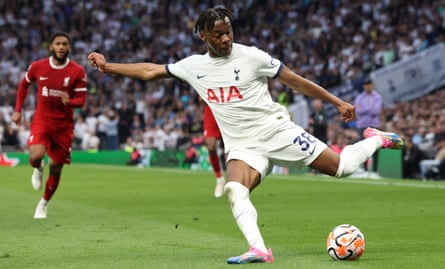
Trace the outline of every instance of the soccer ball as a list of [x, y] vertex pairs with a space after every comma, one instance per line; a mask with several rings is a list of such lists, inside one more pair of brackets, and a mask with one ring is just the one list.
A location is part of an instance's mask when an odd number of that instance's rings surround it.
[[363, 234], [356, 226], [349, 224], [343, 224], [337, 226], [329, 233], [326, 244], [328, 254], [335, 260], [355, 260], [359, 259], [362, 255], [364, 251], [365, 247], [365, 238]]

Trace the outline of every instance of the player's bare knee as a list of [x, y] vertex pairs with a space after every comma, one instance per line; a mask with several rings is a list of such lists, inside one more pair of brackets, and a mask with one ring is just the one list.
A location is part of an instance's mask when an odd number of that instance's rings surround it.
[[29, 158], [29, 162], [31, 166], [37, 168], [41, 167], [41, 163], [43, 158], [42, 156], [37, 156], [37, 155], [35, 156], [30, 156]]
[[34, 167], [40, 167], [41, 163], [41, 162], [44, 158], [46, 153], [45, 151], [45, 147], [40, 145], [34, 145], [30, 148], [29, 159], [29, 163]]

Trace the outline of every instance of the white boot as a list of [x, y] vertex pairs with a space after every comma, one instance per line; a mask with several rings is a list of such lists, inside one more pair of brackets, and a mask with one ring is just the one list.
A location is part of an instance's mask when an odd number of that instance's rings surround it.
[[34, 219], [46, 219], [47, 217], [47, 213], [48, 201], [47, 201], [42, 198], [37, 205], [34, 216]]
[[224, 177], [220, 177], [216, 179], [216, 186], [214, 192], [214, 196], [217, 198], [222, 197], [224, 194], [224, 187], [225, 181]]

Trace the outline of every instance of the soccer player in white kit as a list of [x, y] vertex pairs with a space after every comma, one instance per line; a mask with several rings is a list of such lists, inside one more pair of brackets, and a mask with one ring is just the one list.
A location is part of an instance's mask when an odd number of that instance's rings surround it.
[[268, 79], [275, 79], [296, 91], [332, 104], [337, 108], [344, 121], [349, 121], [355, 118], [354, 106], [340, 99], [318, 85], [296, 74], [280, 61], [260, 49], [233, 42], [234, 36], [232, 26], [233, 14], [225, 8], [211, 8], [201, 12], [195, 26], [195, 30], [207, 47], [207, 53], [200, 55], [192, 55], [172, 64], [139, 63], [125, 64], [107, 62], [103, 55], [93, 52], [88, 55], [89, 63], [102, 72], [120, 75], [143, 80], [153, 80], [162, 78], [175, 77], [190, 84], [210, 107], [221, 131], [227, 156], [227, 182], [224, 189], [234, 217], [250, 248], [244, 254], [229, 258], [226, 262], [237, 264], [259, 262], [273, 262], [274, 258], [271, 249], [266, 247], [257, 223], [257, 212], [250, 199], [251, 192], [271, 170], [274, 164], [285, 166], [308, 166], [328, 175], [342, 177], [350, 175], [380, 147], [400, 149], [404, 143], [398, 134], [384, 132], [371, 128], [365, 130], [365, 139], [346, 147], [339, 156], [324, 143], [291, 121], [285, 108], [272, 100], [268, 87]]

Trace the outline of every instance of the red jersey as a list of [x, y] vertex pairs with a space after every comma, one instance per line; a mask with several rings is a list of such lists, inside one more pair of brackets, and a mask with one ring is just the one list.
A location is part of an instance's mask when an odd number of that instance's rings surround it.
[[[74, 123], [73, 114], [73, 108], [77, 107], [81, 107], [85, 104], [87, 77], [84, 68], [70, 59], [62, 66], [53, 65], [51, 56], [31, 63], [23, 79], [19, 86], [15, 111], [20, 112], [30, 84], [37, 80], [38, 85], [37, 96], [37, 102], [34, 117], [43, 121], [60, 120]], [[61, 100], [60, 94], [65, 91], [70, 97], [69, 105], [64, 105]]]

